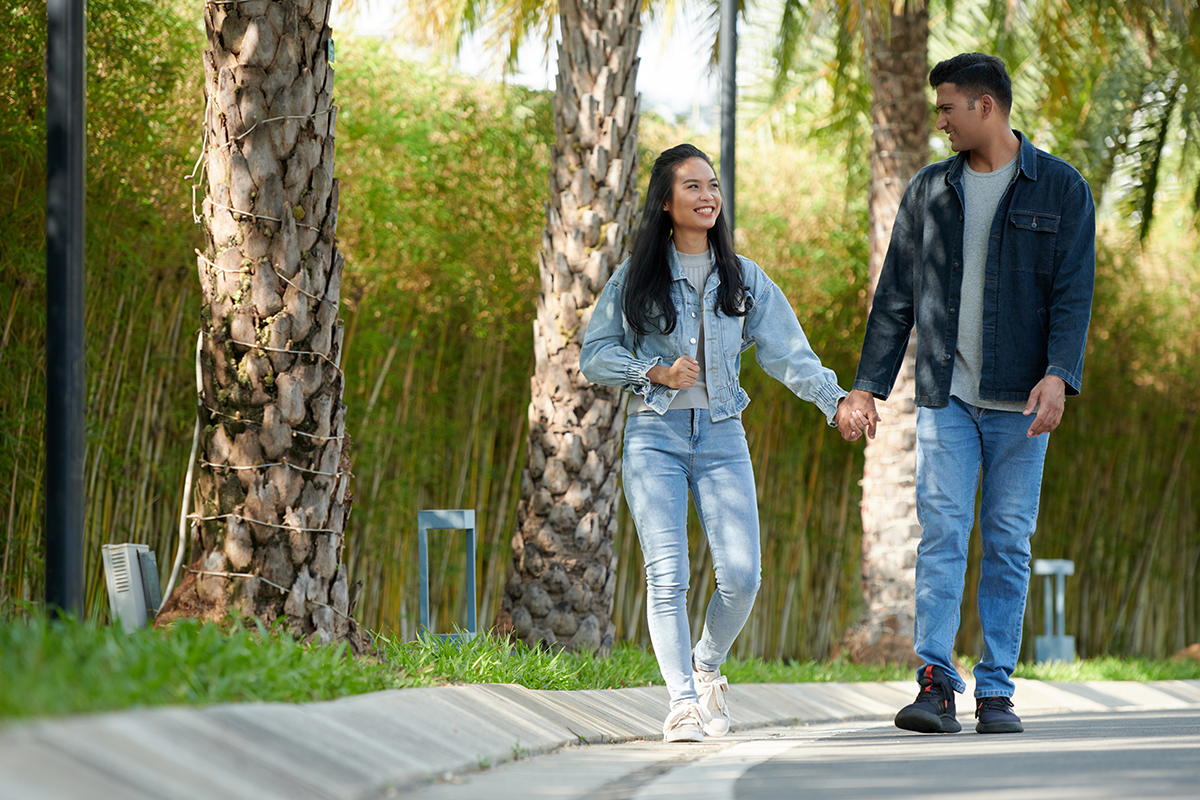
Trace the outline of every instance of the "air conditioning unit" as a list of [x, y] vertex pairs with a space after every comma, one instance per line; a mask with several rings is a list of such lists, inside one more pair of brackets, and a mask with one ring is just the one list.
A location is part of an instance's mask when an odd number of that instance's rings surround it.
[[114, 621], [118, 621], [128, 630], [143, 627], [156, 614], [162, 600], [155, 553], [145, 544], [110, 544], [103, 546], [102, 551], [111, 616]]

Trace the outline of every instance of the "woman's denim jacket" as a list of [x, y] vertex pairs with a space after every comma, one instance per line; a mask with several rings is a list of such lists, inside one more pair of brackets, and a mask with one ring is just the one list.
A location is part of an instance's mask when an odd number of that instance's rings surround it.
[[[986, 265], [983, 316], [983, 358], [979, 395], [985, 400], [1025, 402], [1034, 386], [1048, 374], [1064, 379], [1067, 395], [1079, 394], [1095, 274], [1094, 251], [1095, 211], [1090, 188], [1081, 175], [1066, 162], [1034, 147], [1019, 131], [1015, 131], [1021, 143], [1016, 174], [999, 203], [990, 232]], [[916, 328], [916, 405], [941, 408], [948, 404], [957, 338], [962, 278], [963, 236], [963, 169], [968, 153], [952, 158], [923, 168], [912, 180], [904, 193], [874, 298], [854, 387], [886, 399], [895, 383], [912, 329]]]
[[[835, 373], [824, 367], [813, 351], [786, 296], [753, 261], [740, 256], [746, 290], [746, 317], [731, 317], [714, 311], [720, 279], [714, 269], [706, 282], [702, 304], [706, 342], [706, 382], [712, 422], [736, 416], [749, 404], [749, 395], [739, 386], [740, 354], [755, 344], [757, 359], [767, 373], [779, 380], [798, 396], [817, 405], [832, 425], [838, 402], [846, 394], [838, 385]], [[668, 256], [672, 279], [671, 296], [677, 311], [677, 324], [670, 334], [637, 335], [628, 324], [623, 313], [623, 292], [630, 262], [626, 261], [610, 278], [592, 310], [583, 341], [580, 363], [583, 375], [596, 384], [620, 386], [643, 397], [647, 405], [659, 414], [665, 413], [678, 390], [650, 381], [645, 374], [656, 365], [670, 366], [681, 356], [697, 357], [699, 327], [697, 293], [691, 289], [672, 244]]]

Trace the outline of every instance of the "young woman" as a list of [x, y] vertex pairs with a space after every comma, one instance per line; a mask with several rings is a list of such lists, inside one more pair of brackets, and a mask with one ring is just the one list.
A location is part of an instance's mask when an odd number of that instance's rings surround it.
[[[818, 405], [832, 426], [843, 391], [812, 350], [785, 295], [754, 262], [734, 254], [717, 178], [707, 155], [685, 143], [662, 153], [653, 166], [643, 215], [634, 239], [632, 256], [611, 277], [592, 311], [581, 352], [581, 370], [593, 383], [624, 386], [631, 394], [624, 436], [623, 485], [642, 548], [647, 575], [649, 632], [672, 705], [663, 727], [665, 741], [697, 741], [728, 732], [727, 681], [718, 671], [750, 613], [760, 582], [760, 542], [754, 476], [740, 415], [750, 400], [738, 381], [741, 353], [754, 344], [761, 367], [802, 398]], [[686, 522], [689, 489], [712, 554], [716, 583], [699, 643], [691, 647], [686, 607], [689, 573]]]

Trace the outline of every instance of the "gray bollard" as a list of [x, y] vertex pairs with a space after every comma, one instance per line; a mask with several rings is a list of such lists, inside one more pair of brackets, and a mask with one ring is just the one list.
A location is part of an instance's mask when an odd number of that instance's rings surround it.
[[[1035, 659], [1037, 663], [1056, 661], [1071, 663], [1075, 660], [1075, 637], [1064, 635], [1065, 623], [1065, 576], [1074, 574], [1074, 561], [1062, 559], [1038, 559], [1033, 562], [1033, 574], [1044, 576], [1045, 598], [1045, 635], [1037, 636], [1035, 643]], [[1055, 578], [1052, 588], [1051, 576]]]
[[[418, 512], [420, 612], [420, 625], [418, 634], [420, 638], [435, 637], [445, 640], [473, 639], [477, 634], [476, 582], [475, 569], [476, 534], [474, 509], [464, 510], [427, 510]], [[439, 634], [430, 630], [428, 544], [428, 530], [466, 530], [466, 560], [467, 618], [464, 634]]]

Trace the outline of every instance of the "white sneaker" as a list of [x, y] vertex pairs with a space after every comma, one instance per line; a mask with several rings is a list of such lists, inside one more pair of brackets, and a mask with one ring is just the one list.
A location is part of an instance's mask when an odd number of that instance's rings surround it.
[[694, 703], [686, 703], [678, 706], [671, 711], [664, 722], [663, 729], [664, 742], [702, 742], [704, 737], [704, 726], [701, 716], [700, 706]]
[[705, 672], [693, 671], [693, 678], [699, 700], [699, 706], [705, 734], [712, 737], [722, 737], [728, 733], [730, 726], [730, 719], [727, 702], [725, 695], [728, 690], [728, 683], [725, 677], [720, 675], [719, 671]]

